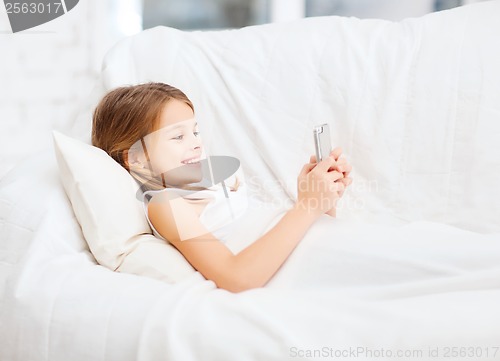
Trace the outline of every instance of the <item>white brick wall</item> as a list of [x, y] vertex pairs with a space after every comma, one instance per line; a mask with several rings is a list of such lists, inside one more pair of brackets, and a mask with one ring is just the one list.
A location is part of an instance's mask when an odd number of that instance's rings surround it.
[[117, 0], [81, 0], [75, 8], [66, 14], [50, 22], [12, 35], [3, 1], [0, 4], [0, 179], [21, 160], [26, 157], [52, 146], [52, 128], [67, 133], [79, 110], [81, 103], [85, 102], [98, 76], [104, 54], [123, 35], [112, 28], [114, 12]]

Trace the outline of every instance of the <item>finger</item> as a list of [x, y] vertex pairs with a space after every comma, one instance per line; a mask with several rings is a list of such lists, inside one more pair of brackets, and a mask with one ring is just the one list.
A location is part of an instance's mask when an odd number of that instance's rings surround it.
[[334, 156], [333, 157], [336, 161], [340, 156], [342, 152], [342, 148], [341, 147], [337, 147], [335, 148], [331, 151], [330, 156]]
[[310, 163], [305, 163], [307, 164], [304, 164], [300, 172], [300, 175], [304, 175], [304, 176], [308, 174], [316, 165], [314, 162], [314, 164]]
[[329, 181], [335, 182], [341, 179], [343, 179], [343, 174], [341, 172], [335, 171], [330, 171], [332, 172], [328, 172], [327, 176], [328, 176]]
[[337, 170], [342, 172], [347, 173], [351, 171], [352, 170], [352, 166], [348, 164], [346, 164], [338, 166]]
[[338, 181], [343, 183], [346, 189], [352, 182], [352, 179], [350, 178], [344, 178], [346, 177], [343, 178], [338, 180]]
[[344, 185], [345, 186], [346, 186], [348, 181], [347, 180], [346, 178], [342, 178], [338, 180], [338, 182], [342, 182]]
[[315, 155], [311, 155], [310, 159], [310, 163], [317, 163], [316, 160], [316, 156]]
[[328, 172], [329, 169], [335, 164], [335, 160], [331, 157], [326, 157], [318, 163], [315, 163], [316, 167], [315, 169], [319, 172]]
[[348, 164], [343, 164], [338, 161], [337, 161], [335, 165], [335, 169], [342, 172], [345, 172], [348, 167]]
[[352, 185], [352, 178], [345, 177], [341, 179], [344, 184], [346, 187], [350, 185], [351, 183]]
[[337, 164], [342, 165], [346, 165], [347, 163], [347, 159], [342, 157], [339, 157], [337, 160]]
[[341, 181], [343, 180], [339, 180], [335, 182], [334, 181], [335, 189], [338, 192], [343, 192], [345, 190], [345, 186], [343, 182]]

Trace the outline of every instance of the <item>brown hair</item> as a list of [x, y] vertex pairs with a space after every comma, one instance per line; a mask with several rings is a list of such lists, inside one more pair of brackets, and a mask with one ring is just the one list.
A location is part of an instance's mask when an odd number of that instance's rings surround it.
[[[91, 140], [93, 145], [102, 149], [129, 172], [140, 185], [142, 191], [151, 190], [158, 190], [166, 188], [163, 174], [154, 177], [151, 170], [148, 166], [142, 170], [136, 169], [131, 170], [127, 165], [128, 161], [128, 150], [138, 141], [159, 128], [160, 118], [164, 105], [171, 99], [183, 101], [194, 111], [194, 106], [187, 96], [180, 90], [167, 84], [156, 82], [135, 85], [118, 87], [106, 94], [101, 100], [94, 111], [93, 115]], [[202, 190], [207, 188], [187, 186], [182, 189], [197, 190]]]

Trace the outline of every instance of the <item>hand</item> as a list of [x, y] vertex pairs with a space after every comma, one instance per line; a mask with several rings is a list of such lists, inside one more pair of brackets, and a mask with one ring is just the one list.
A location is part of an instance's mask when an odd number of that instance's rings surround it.
[[[349, 177], [352, 167], [347, 161], [341, 154], [342, 150], [339, 146], [333, 150], [330, 154], [334, 159], [335, 163], [330, 170], [332, 169], [336, 171], [341, 172], [344, 177], [335, 181], [338, 182], [342, 182], [345, 188], [339, 191], [339, 199], [343, 195], [345, 190], [352, 182], [352, 178]], [[336, 211], [335, 207], [331, 207], [333, 208], [326, 213], [335, 218], [336, 214]], [[314, 164], [318, 162], [316, 162], [316, 156], [312, 155], [310, 158], [310, 164]]]
[[343, 177], [342, 173], [334, 170], [329, 171], [336, 163], [333, 155], [327, 157], [318, 163], [308, 163], [304, 165], [298, 177], [298, 201], [296, 206], [315, 216], [319, 216], [335, 208], [337, 202], [339, 198], [339, 194], [345, 187], [343, 182], [336, 182]]

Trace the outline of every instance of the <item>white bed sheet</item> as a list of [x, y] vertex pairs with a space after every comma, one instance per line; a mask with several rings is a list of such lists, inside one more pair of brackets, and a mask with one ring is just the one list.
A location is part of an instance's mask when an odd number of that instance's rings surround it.
[[[497, 234], [482, 234], [432, 222], [415, 222], [404, 224], [360, 223], [323, 216], [310, 230], [266, 288], [235, 294], [217, 288], [198, 273], [180, 283], [173, 285], [139, 276], [116, 273], [96, 264], [83, 239], [67, 198], [57, 176], [57, 165], [51, 151], [30, 159], [2, 182], [0, 197], [3, 236], [0, 269], [2, 289], [1, 298], [0, 359], [5, 360], [175, 360], [306, 360], [323, 358], [299, 356], [326, 347], [333, 352], [350, 352], [348, 359], [366, 356], [368, 352], [422, 352], [422, 356], [438, 347], [443, 356], [447, 347], [480, 347], [494, 353], [500, 331], [498, 305], [500, 301], [500, 245]], [[21, 177], [30, 169], [36, 177]]]

